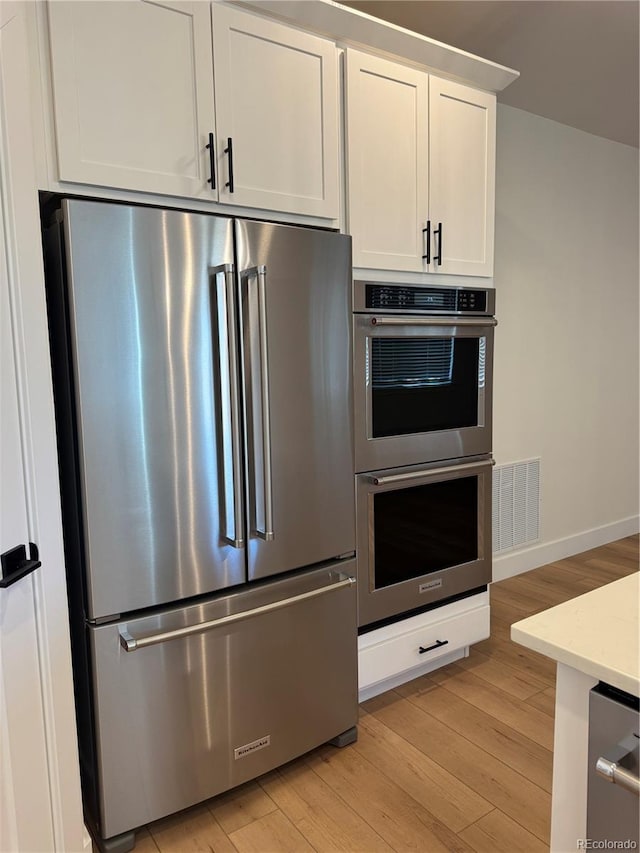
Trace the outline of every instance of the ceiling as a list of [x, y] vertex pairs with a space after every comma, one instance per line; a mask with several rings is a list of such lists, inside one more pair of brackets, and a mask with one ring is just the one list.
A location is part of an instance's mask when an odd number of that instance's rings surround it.
[[635, 0], [348, 0], [345, 5], [517, 70], [521, 77], [497, 95], [500, 102], [621, 143], [638, 147], [639, 81], [639, 1]]

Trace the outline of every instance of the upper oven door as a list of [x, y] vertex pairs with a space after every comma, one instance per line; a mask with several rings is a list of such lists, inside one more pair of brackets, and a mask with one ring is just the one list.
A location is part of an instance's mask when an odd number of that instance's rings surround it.
[[355, 455], [357, 472], [482, 454], [491, 452], [493, 332], [496, 321], [491, 317], [429, 317], [356, 314], [354, 320]]

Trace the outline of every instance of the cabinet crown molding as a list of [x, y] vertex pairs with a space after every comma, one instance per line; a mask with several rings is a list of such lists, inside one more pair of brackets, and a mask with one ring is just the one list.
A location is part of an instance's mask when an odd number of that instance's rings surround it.
[[404, 61], [428, 71], [435, 71], [441, 76], [446, 76], [495, 93], [504, 89], [519, 77], [519, 72], [451, 46], [330, 0], [231, 0], [236, 5], [243, 6], [332, 39], [342, 46], [354, 47], [389, 58]]

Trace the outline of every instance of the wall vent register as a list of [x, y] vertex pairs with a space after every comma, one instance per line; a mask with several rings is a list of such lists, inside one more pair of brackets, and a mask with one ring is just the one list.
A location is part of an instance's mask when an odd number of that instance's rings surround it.
[[492, 495], [493, 512], [492, 525], [493, 554], [522, 547], [539, 540], [540, 504], [540, 458], [495, 467], [493, 472]]

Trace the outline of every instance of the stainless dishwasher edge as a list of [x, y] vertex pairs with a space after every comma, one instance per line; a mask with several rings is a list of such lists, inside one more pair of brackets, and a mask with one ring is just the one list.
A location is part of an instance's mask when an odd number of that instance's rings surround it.
[[587, 838], [595, 842], [609, 842], [609, 846], [624, 846], [636, 850], [640, 844], [640, 803], [638, 795], [640, 716], [637, 698], [601, 683], [590, 691], [589, 703], [588, 793], [587, 798]]
[[349, 560], [290, 577], [265, 583], [189, 607], [168, 609], [152, 616], [89, 627], [94, 679], [102, 833], [107, 839], [194, 804], [265, 773], [352, 728], [357, 722], [357, 662], [355, 560]]

